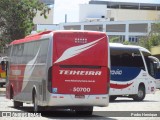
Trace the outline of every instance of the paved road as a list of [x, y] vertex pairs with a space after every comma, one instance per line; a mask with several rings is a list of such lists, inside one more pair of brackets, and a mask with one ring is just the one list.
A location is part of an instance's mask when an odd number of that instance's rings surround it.
[[[45, 113], [41, 114], [41, 117], [37, 116], [38, 117], [12, 117], [14, 118], [8, 117], [0, 117], [0, 120], [38, 120], [36, 119], [41, 120], [64, 119], [65, 118], [70, 119], [99, 119], [118, 120], [122, 120], [127, 119], [125, 120], [131, 119], [136, 120], [134, 119], [147, 120], [159, 120], [160, 118], [154, 117], [139, 117], [143, 115], [141, 114], [152, 116], [150, 115], [156, 116], [156, 114], [160, 115], [160, 90], [157, 90], [155, 94], [148, 94], [144, 100], [145, 101], [140, 102], [136, 102], [129, 98], [120, 98], [116, 99], [116, 101], [110, 103], [108, 107], [94, 107], [94, 111], [92, 116], [87, 116], [89, 117], [83, 116], [78, 116], [73, 112], [69, 111], [57, 112], [53, 112], [49, 114], [51, 116], [48, 116], [48, 112], [47, 114]], [[16, 109], [12, 107], [12, 101], [5, 98], [5, 93], [4, 95], [5, 89], [0, 89], [0, 111], [13, 111], [12, 114], [15, 113], [17, 112], [15, 111], [21, 112], [25, 112], [23, 113], [28, 114], [31, 116], [32, 112], [28, 112], [32, 110], [32, 105], [24, 104], [24, 107], [19, 109]], [[125, 117], [123, 116], [128, 116], [128, 115], [133, 117]], [[136, 118], [132, 116], [137, 116]], [[159, 112], [154, 112], [157, 111]], [[119, 117], [122, 116], [124, 117]]]

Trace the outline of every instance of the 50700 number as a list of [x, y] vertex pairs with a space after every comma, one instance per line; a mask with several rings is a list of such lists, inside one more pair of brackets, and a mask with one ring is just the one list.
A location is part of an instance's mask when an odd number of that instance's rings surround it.
[[73, 90], [73, 92], [90, 92], [90, 88], [82, 87], [74, 87]]

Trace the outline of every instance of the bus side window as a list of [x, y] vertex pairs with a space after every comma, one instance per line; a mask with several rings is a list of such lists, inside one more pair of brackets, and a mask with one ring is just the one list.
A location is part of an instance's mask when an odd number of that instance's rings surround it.
[[17, 64], [17, 53], [18, 49], [17, 51], [17, 45], [14, 45], [12, 51], [11, 60], [11, 64]]
[[133, 59], [134, 63], [133, 61], [133, 65], [145, 71], [145, 69], [143, 61], [142, 56], [135, 56]]
[[133, 49], [117, 49], [111, 48], [111, 66], [119, 66], [123, 67], [136, 68], [141, 69], [145, 71], [145, 68], [144, 63], [142, 57], [140, 53], [141, 52], [135, 49], [131, 50]]
[[154, 65], [153, 61], [150, 61], [149, 72], [149, 74], [153, 77], [155, 77]]
[[27, 58], [27, 55], [28, 47], [27, 43], [24, 43], [23, 53], [22, 57], [23, 55], [22, 60], [22, 64], [27, 64], [27, 62], [28, 62], [26, 58]]
[[145, 59], [146, 62], [149, 75], [152, 75], [150, 76], [155, 77], [155, 73], [154, 62], [151, 60], [146, 56]]
[[39, 55], [40, 53], [39, 58], [39, 62], [42, 63], [46, 63], [47, 57], [48, 48], [49, 44], [49, 40], [45, 40], [41, 41], [41, 47], [40, 51]]

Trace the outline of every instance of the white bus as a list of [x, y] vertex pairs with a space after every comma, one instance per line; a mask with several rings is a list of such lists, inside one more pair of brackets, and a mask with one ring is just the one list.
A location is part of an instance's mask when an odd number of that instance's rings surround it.
[[108, 38], [105, 33], [100, 32], [82, 31], [47, 31], [34, 35], [28, 36], [22, 39], [13, 41], [8, 48], [10, 49], [9, 62], [8, 79], [6, 85], [7, 92], [6, 93], [6, 98], [13, 99], [14, 107], [19, 107], [23, 106], [23, 103], [34, 103], [34, 112], [40, 111], [42, 107], [44, 109], [48, 107], [57, 108], [63, 108], [72, 109], [76, 111], [76, 113], [89, 115], [92, 114], [93, 106], [108, 106], [109, 102], [110, 66], [110, 62], [109, 47]]
[[[156, 88], [159, 89], [160, 89], [160, 69], [157, 69], [156, 72], [155, 76], [156, 80]], [[159, 64], [160, 64], [160, 63], [159, 62]]]
[[[154, 93], [156, 89], [155, 78], [155, 70], [156, 70], [154, 62], [158, 62], [159, 60], [151, 55], [149, 51], [148, 50], [144, 48], [139, 46], [125, 45], [117, 43], [110, 43], [111, 64], [111, 74], [110, 93], [110, 100], [114, 100], [118, 97], [123, 96], [125, 96], [133, 98], [133, 100], [138, 101], [142, 101], [145, 97], [145, 95], [150, 93]], [[159, 64], [156, 64], [156, 67], [159, 67]]]

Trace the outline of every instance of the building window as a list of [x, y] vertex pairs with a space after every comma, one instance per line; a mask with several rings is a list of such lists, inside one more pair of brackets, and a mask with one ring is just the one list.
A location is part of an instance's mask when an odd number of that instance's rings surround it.
[[129, 42], [132, 42], [137, 43], [139, 39], [139, 37], [135, 36], [129, 36]]
[[147, 33], [148, 29], [148, 24], [146, 23], [142, 24], [144, 23], [140, 24], [129, 24], [129, 32], [134, 32]]
[[125, 32], [125, 26], [127, 25], [123, 24], [113, 24], [111, 25], [106, 25], [106, 32]]
[[103, 25], [84, 25], [84, 30], [88, 30], [97, 31], [103, 31]]
[[64, 26], [64, 30], [81, 30], [81, 26], [79, 25], [73, 25], [69, 26]]

